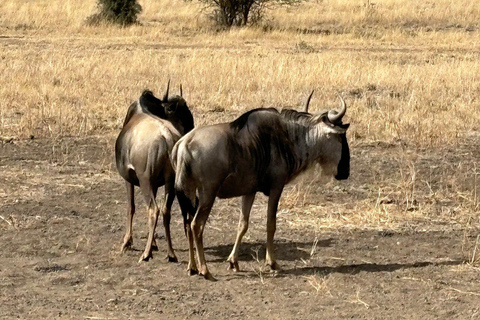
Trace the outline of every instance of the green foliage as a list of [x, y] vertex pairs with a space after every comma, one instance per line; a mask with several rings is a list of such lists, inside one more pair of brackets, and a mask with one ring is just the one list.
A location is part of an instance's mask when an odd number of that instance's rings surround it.
[[141, 5], [135, 0], [97, 0], [98, 2], [97, 7], [98, 5], [99, 12], [95, 14], [88, 18], [88, 23], [93, 24], [97, 24], [101, 22], [106, 22], [119, 24], [125, 26], [133, 24], [138, 23], [137, 19], [137, 15], [142, 11]]

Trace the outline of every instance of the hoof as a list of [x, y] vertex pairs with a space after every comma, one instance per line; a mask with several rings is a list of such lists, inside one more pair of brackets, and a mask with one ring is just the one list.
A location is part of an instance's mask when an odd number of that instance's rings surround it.
[[196, 275], [199, 273], [197, 269], [187, 269], [187, 275], [191, 276]]
[[228, 261], [229, 263], [229, 267], [228, 265], [227, 270], [233, 270], [234, 272], [238, 272], [240, 271], [239, 266], [237, 261], [233, 262], [232, 261]]
[[167, 258], [168, 263], [169, 262], [177, 263], [178, 261], [177, 257], [174, 255], [173, 256], [167, 255], [166, 260]]
[[150, 258], [152, 258], [154, 257], [150, 254], [143, 254], [140, 258], [138, 262], [139, 263], [141, 263], [145, 261], [146, 262], [148, 262]]
[[157, 245], [156, 244], [152, 244], [152, 251], [159, 251], [159, 249]]
[[266, 264], [268, 268], [272, 271], [280, 271], [281, 269], [279, 265], [275, 262], [271, 262]]
[[217, 279], [213, 277], [213, 276], [210, 272], [206, 272], [208, 273], [203, 274], [203, 276], [206, 280], [213, 281], [213, 282], [217, 281]]
[[129, 250], [131, 247], [133, 243], [131, 242], [133, 241], [127, 241], [129, 242], [125, 242], [122, 246], [121, 249], [120, 254], [122, 254]]

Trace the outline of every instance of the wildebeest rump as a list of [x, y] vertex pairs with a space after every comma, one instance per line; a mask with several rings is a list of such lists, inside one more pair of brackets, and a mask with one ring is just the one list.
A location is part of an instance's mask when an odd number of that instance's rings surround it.
[[162, 211], [168, 249], [168, 261], [177, 261], [171, 242], [170, 229], [170, 213], [172, 204], [175, 197], [174, 186], [175, 175], [171, 164], [169, 155], [174, 145], [182, 135], [192, 130], [194, 126], [193, 117], [184, 99], [180, 96], [168, 97], [169, 83], [166, 92], [162, 100], [156, 98], [151, 91], [145, 90], [139, 99], [130, 106], [125, 119], [123, 128], [116, 141], [115, 150], [117, 169], [126, 182], [128, 202], [126, 232], [122, 247], [122, 253], [133, 244], [132, 227], [132, 222], [135, 211], [134, 196], [134, 186], [139, 186], [145, 198], [148, 208], [148, 218], [149, 232], [146, 247], [139, 261], [148, 260], [152, 255], [152, 248], [156, 249], [154, 233], [159, 213], [159, 209], [155, 200], [158, 188], [165, 185], [165, 196], [164, 207]]
[[[332, 111], [317, 115], [291, 110], [278, 111], [272, 108], [251, 110], [232, 122], [198, 128], [183, 137], [175, 146], [172, 153], [172, 163], [176, 171], [175, 185], [180, 204], [193, 214], [196, 192], [198, 192], [198, 207], [191, 223], [201, 273], [208, 279], [213, 279], [206, 265], [203, 247], [203, 232], [205, 224], [216, 197], [223, 198], [242, 196], [242, 213], [239, 223], [236, 241], [228, 260], [233, 270], [238, 270], [237, 254], [239, 244], [248, 227], [249, 216], [256, 192], [262, 192], [269, 197], [267, 219], [267, 247], [266, 262], [273, 270], [278, 267], [274, 256], [273, 241], [276, 224], [276, 215], [279, 199], [285, 185], [299, 174], [315, 163], [320, 163], [325, 174], [332, 175], [339, 180], [348, 178], [350, 157], [346, 134], [349, 124], [342, 124], [342, 118], [346, 111], [346, 105], [341, 97], [342, 109], [339, 113]], [[196, 266], [195, 261], [189, 261], [190, 273], [195, 273]]]

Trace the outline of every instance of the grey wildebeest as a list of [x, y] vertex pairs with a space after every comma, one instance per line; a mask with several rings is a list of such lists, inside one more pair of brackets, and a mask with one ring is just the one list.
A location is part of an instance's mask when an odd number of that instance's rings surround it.
[[152, 249], [157, 249], [154, 234], [159, 213], [159, 208], [156, 201], [157, 189], [165, 184], [165, 199], [162, 211], [168, 251], [168, 260], [176, 262], [177, 258], [172, 247], [170, 228], [171, 207], [175, 197], [174, 184], [175, 175], [170, 160], [170, 153], [175, 143], [186, 133], [192, 130], [194, 126], [193, 117], [182, 95], [182, 90], [180, 85], [180, 96], [168, 97], [169, 83], [166, 92], [162, 100], [158, 99], [148, 90], [144, 91], [138, 101], [134, 102], [129, 108], [121, 131], [116, 141], [115, 148], [116, 163], [118, 171], [125, 180], [128, 200], [126, 232], [122, 247], [122, 253], [133, 244], [132, 227], [132, 222], [135, 211], [134, 194], [134, 186], [139, 186], [147, 203], [148, 224], [149, 228], [147, 243], [144, 252], [139, 261], [147, 261], [152, 255]]
[[[285, 185], [313, 164], [319, 163], [326, 175], [333, 175], [337, 180], [348, 179], [350, 166], [350, 155], [346, 135], [349, 124], [343, 124], [342, 119], [346, 111], [345, 101], [341, 98], [341, 110], [337, 112], [333, 110], [317, 115], [308, 113], [308, 101], [304, 113], [288, 109], [280, 112], [273, 108], [261, 108], [248, 111], [233, 122], [213, 125], [197, 128], [179, 140], [172, 152], [172, 163], [176, 171], [175, 187], [180, 205], [194, 217], [190, 223], [197, 252], [199, 270], [196, 270], [196, 264], [191, 253], [189, 264], [189, 274], [198, 272], [208, 279], [214, 279], [208, 270], [204, 254], [203, 241], [204, 227], [216, 197], [227, 198], [242, 196], [242, 209], [235, 243], [228, 260], [232, 269], [238, 271], [238, 249], [242, 238], [247, 230], [250, 212], [256, 193], [261, 192], [268, 196], [266, 262], [273, 270], [278, 268], [274, 253], [273, 241], [276, 228], [276, 215], [279, 200]], [[194, 204], [196, 192], [198, 193], [198, 205]]]

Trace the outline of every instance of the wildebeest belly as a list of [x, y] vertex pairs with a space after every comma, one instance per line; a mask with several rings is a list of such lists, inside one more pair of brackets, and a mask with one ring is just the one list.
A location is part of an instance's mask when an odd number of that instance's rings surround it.
[[241, 196], [251, 194], [259, 191], [259, 185], [258, 180], [256, 176], [249, 176], [248, 174], [235, 172], [235, 173], [230, 174], [226, 177], [216, 195], [220, 198], [229, 198]]

